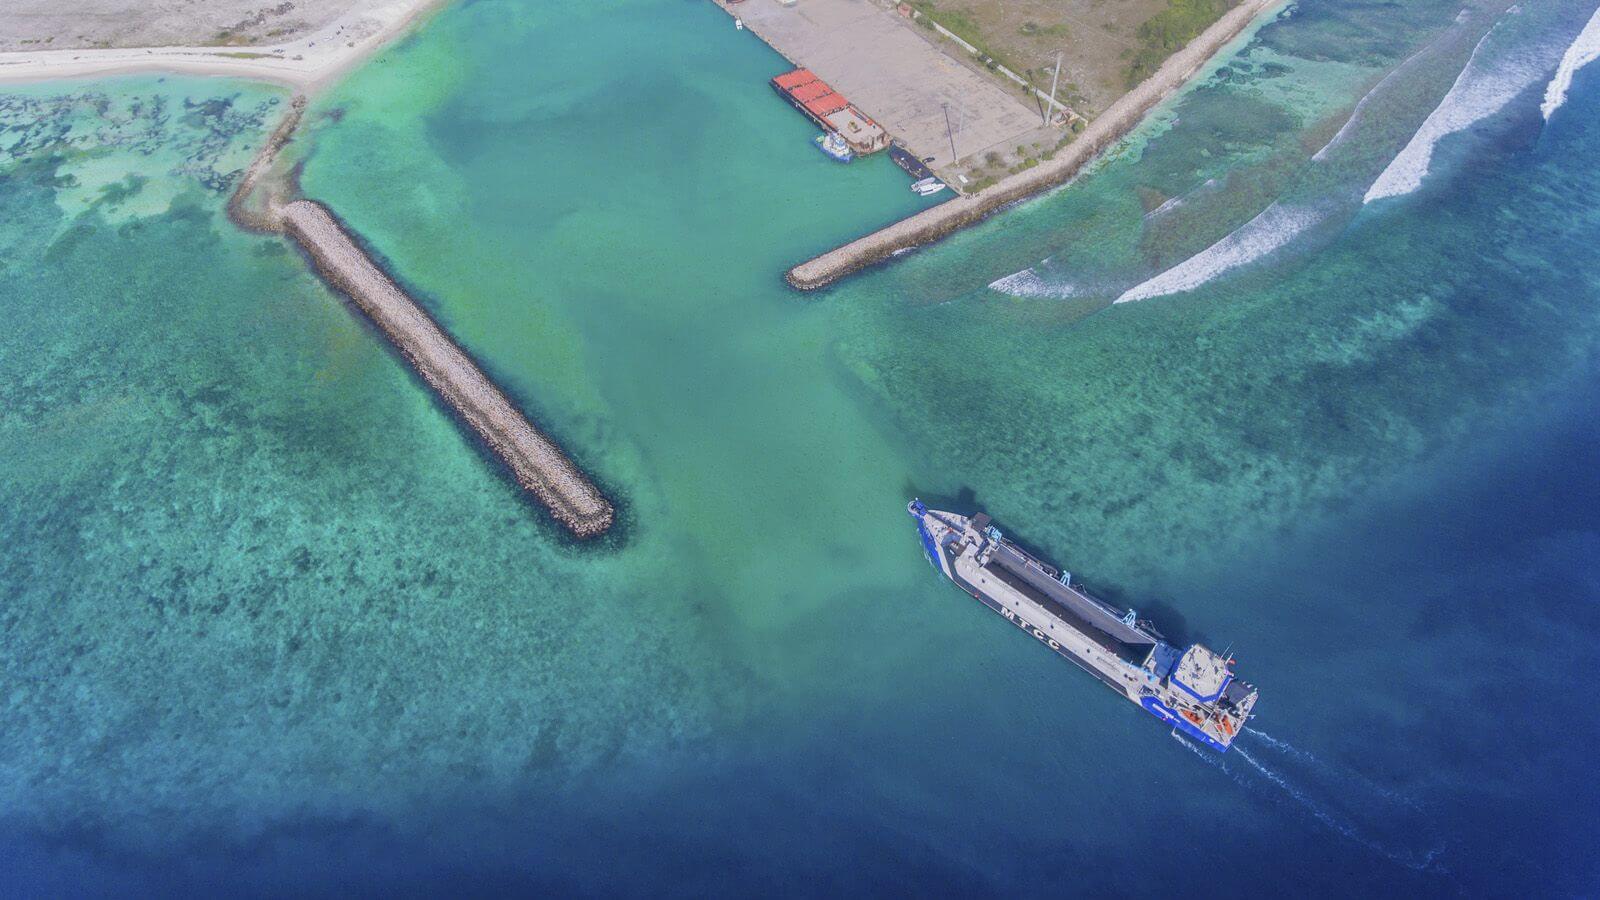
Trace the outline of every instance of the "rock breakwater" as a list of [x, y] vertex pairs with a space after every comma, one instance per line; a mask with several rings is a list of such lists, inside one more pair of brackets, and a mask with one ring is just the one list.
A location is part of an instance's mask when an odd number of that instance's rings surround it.
[[320, 274], [332, 285], [348, 296], [379, 328], [438, 395], [494, 450], [516, 477], [557, 519], [581, 539], [598, 535], [609, 529], [614, 517], [613, 506], [552, 440], [531, 424], [430, 316], [376, 265], [327, 208], [314, 201], [301, 199], [272, 207], [284, 231], [303, 248]]

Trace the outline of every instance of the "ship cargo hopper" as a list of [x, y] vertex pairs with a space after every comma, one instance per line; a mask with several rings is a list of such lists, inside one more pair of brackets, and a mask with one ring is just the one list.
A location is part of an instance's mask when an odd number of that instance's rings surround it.
[[843, 137], [856, 155], [865, 155], [885, 149], [890, 145], [890, 137], [878, 123], [863, 113], [829, 85], [808, 69], [799, 68], [775, 77], [770, 82], [774, 90], [826, 132], [838, 133]]

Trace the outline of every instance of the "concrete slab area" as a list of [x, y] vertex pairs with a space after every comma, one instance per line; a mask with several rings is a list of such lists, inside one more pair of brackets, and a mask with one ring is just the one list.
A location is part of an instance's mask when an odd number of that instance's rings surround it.
[[[1014, 149], [1019, 138], [1039, 129], [1040, 111], [1025, 104], [1020, 96], [1003, 89], [951, 59], [915, 30], [916, 26], [874, 0], [801, 0], [787, 8], [775, 0], [747, 0], [737, 3], [717, 0], [729, 13], [742, 19], [746, 27], [797, 65], [809, 68], [920, 157], [933, 157], [932, 167], [943, 170], [956, 161], [996, 149]], [[951, 131], [956, 149], [952, 158]]]

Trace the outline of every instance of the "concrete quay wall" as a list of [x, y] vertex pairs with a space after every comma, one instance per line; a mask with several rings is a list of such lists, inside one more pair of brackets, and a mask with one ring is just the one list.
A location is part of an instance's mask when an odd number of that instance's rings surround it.
[[802, 292], [817, 289], [864, 268], [885, 261], [898, 252], [937, 241], [955, 231], [978, 222], [1002, 208], [1068, 182], [1103, 151], [1131, 131], [1149, 111], [1181, 87], [1216, 53], [1241, 34], [1259, 15], [1280, 5], [1285, 0], [1244, 0], [1182, 49], [1170, 57], [1154, 74], [1116, 102], [1052, 159], [1006, 178], [978, 194], [957, 197], [815, 257], [789, 270], [785, 279]]
[[451, 408], [455, 410], [509, 467], [521, 485], [533, 494], [557, 520], [582, 539], [607, 531], [615, 516], [611, 504], [552, 440], [535, 428], [417, 303], [404, 293], [368, 256], [322, 204], [304, 199], [273, 207], [278, 223], [306, 252], [323, 278], [344, 293], [379, 327], [413, 367]]

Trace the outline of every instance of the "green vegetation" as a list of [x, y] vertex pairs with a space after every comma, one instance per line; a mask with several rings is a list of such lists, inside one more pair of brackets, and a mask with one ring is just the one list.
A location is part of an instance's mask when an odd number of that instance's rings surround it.
[[1223, 15], [1232, 4], [1227, 0], [1167, 0], [1167, 7], [1140, 26], [1137, 33], [1140, 47], [1132, 56], [1125, 77], [1126, 86], [1131, 88], [1155, 72], [1166, 58], [1192, 40]]
[[240, 25], [218, 31], [207, 44], [214, 46], [240, 46], [258, 43], [258, 37], [248, 35], [236, 30]]
[[111, 206], [116, 206], [140, 192], [148, 181], [147, 177], [135, 174], [130, 174], [121, 181], [105, 185], [100, 190], [100, 196], [96, 203]]
[[960, 10], [946, 10], [935, 15], [935, 3], [931, 0], [909, 0], [910, 4], [922, 15], [921, 22], [931, 29], [933, 21], [978, 50], [979, 60], [984, 66], [992, 71], [1002, 65], [1015, 72], [1026, 69], [992, 48], [991, 43], [985, 40], [980, 26], [967, 14]]
[[926, 18], [936, 18], [939, 24], [981, 50], [984, 47], [980, 28], [970, 17], [960, 10], [949, 10], [934, 16], [935, 6], [934, 0], [912, 0], [911, 5]]

